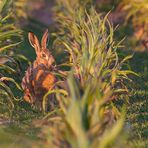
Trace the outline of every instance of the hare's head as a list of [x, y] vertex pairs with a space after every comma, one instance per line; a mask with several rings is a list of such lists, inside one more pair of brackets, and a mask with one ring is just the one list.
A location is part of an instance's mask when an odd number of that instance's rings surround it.
[[48, 36], [48, 28], [44, 33], [42, 37], [41, 44], [41, 46], [38, 39], [33, 33], [29, 32], [28, 36], [29, 40], [30, 43], [35, 50], [37, 57], [36, 56], [36, 61], [40, 64], [46, 65], [45, 66], [50, 68], [51, 66], [54, 62], [55, 61], [51, 53], [47, 48]]

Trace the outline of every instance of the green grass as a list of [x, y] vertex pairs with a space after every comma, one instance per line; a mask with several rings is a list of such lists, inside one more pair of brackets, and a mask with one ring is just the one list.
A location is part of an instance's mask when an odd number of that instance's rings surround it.
[[133, 78], [134, 84], [134, 89], [130, 98], [129, 103], [127, 114], [127, 121], [131, 124], [131, 128], [132, 136], [131, 141], [135, 143], [135, 146], [144, 147], [148, 144], [147, 138], [148, 138], [148, 97], [148, 52], [141, 52], [143, 53], [138, 52], [136, 53], [135, 53], [133, 58], [130, 62], [130, 64], [131, 68], [139, 74], [140, 74], [140, 77], [135, 77]]

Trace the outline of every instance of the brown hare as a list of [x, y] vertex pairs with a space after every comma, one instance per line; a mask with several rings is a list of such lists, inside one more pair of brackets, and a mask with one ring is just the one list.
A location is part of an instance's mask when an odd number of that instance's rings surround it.
[[[47, 29], [43, 35], [41, 42], [41, 47], [38, 38], [33, 33], [29, 32], [28, 37], [30, 43], [35, 50], [36, 54], [36, 60], [32, 63], [34, 64], [30, 65], [26, 72], [25, 76], [23, 77], [22, 82], [21, 84], [24, 91], [24, 100], [31, 104], [35, 104], [41, 108], [42, 104], [42, 101], [44, 96], [47, 92], [48, 91], [53, 89], [55, 85], [56, 79], [55, 75], [51, 73], [53, 72], [54, 67], [53, 65], [55, 61], [51, 53], [47, 48], [48, 35], [48, 31]], [[53, 110], [54, 105], [57, 104], [57, 103], [53, 95], [49, 95], [48, 98], [50, 109], [52, 108]]]

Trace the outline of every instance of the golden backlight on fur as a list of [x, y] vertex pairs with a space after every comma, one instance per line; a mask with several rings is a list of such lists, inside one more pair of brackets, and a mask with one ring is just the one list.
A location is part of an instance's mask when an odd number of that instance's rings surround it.
[[[48, 31], [47, 29], [43, 35], [41, 42], [41, 46], [38, 39], [35, 34], [30, 32], [28, 35], [28, 38], [31, 45], [35, 50], [36, 54], [36, 59], [33, 63], [33, 64], [29, 66], [22, 81], [22, 87], [24, 91], [24, 100], [31, 104], [41, 104], [38, 106], [41, 106], [42, 100], [44, 96], [49, 90], [53, 89], [56, 81], [56, 77], [52, 73], [50, 70], [53, 63], [55, 61], [53, 56], [52, 56], [50, 51], [47, 49], [48, 35]], [[53, 95], [49, 95], [48, 100], [49, 98], [49, 106], [51, 101], [51, 104], [56, 101], [53, 99]]]

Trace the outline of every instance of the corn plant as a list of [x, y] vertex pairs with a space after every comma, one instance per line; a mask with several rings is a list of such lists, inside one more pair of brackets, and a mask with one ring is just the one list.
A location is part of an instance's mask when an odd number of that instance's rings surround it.
[[2, 0], [4, 1], [0, 1], [0, 71], [0, 87], [1, 103], [4, 107], [4, 105], [7, 101], [9, 103], [6, 105], [10, 111], [13, 109], [14, 105], [14, 100], [17, 100], [12, 91], [10, 85], [10, 83], [13, 83], [20, 91], [21, 89], [18, 83], [13, 79], [15, 75], [16, 76], [19, 76], [21, 71], [20, 64], [20, 59], [22, 59], [26, 60], [26, 58], [24, 56], [20, 55], [15, 55], [14, 53], [14, 49], [21, 41], [21, 32], [23, 32], [19, 29], [18, 28], [17, 20], [15, 18], [13, 8], [13, 1], [9, 0]]
[[0, 33], [0, 52], [2, 52], [7, 49], [10, 48], [11, 48], [17, 45], [19, 40], [18, 40], [20, 37], [20, 30], [16, 28], [17, 24], [15, 23], [14, 16], [11, 5], [11, 1], [7, 0], [9, 1], [0, 1], [1, 5], [0, 10], [0, 28], [1, 26]]
[[[49, 113], [41, 122], [46, 122], [48, 126], [42, 125], [42, 137], [44, 137], [46, 142], [45, 145], [52, 147], [66, 147], [64, 148], [75, 147], [82, 148], [93, 147], [91, 148], [99, 147], [103, 148], [108, 147], [117, 147], [124, 143], [124, 136], [120, 134], [123, 133], [124, 115], [116, 122], [115, 116], [117, 116], [115, 107], [113, 111], [112, 105], [106, 105], [106, 98], [110, 95], [111, 91], [102, 96], [101, 92], [98, 92], [98, 78], [95, 78], [88, 83], [86, 88], [82, 89], [81, 84], [80, 85], [73, 74], [72, 70], [67, 80], [69, 89], [69, 95], [66, 90], [59, 89], [55, 90], [56, 93], [60, 108]], [[117, 137], [119, 139], [116, 141]], [[120, 135], [120, 140], [119, 138]]]
[[[120, 47], [120, 43], [116, 44], [113, 38], [114, 31], [111, 25], [107, 19], [107, 15], [104, 19], [101, 19], [101, 15], [97, 14], [93, 7], [88, 13], [85, 9], [73, 10], [75, 15], [76, 16], [70, 16], [69, 11], [67, 11], [67, 15], [64, 14], [62, 18], [61, 12], [60, 14], [57, 20], [58, 20], [60, 28], [58, 33], [61, 37], [56, 40], [55, 43], [57, 48], [61, 48], [67, 52], [69, 56], [69, 60], [65, 64], [71, 66], [74, 70], [75, 75], [80, 82], [84, 89], [90, 81], [94, 78], [98, 77], [100, 80], [98, 81], [107, 85], [100, 85], [101, 88], [99, 90], [106, 93], [105, 89], [113, 89], [115, 93], [128, 92], [128, 90], [124, 84], [124, 79], [129, 79], [127, 75], [134, 72], [127, 70], [120, 70], [125, 61], [131, 58], [133, 56], [129, 56], [122, 60], [120, 60], [116, 51]], [[115, 74], [112, 77], [111, 74]], [[112, 100], [116, 95], [113, 96]], [[108, 27], [107, 29], [106, 24]]]
[[134, 28], [134, 38], [133, 36], [132, 41], [136, 40], [135, 45], [138, 45], [137, 49], [140, 50], [143, 48], [147, 49], [148, 47], [147, 43], [148, 39], [147, 40], [148, 30], [147, 28], [148, 24], [148, 18], [147, 20], [148, 14], [148, 1], [146, 0], [122, 0], [117, 8], [118, 10], [120, 7], [121, 11], [126, 12], [126, 19], [125, 23], [129, 22], [131, 20], [133, 28]]
[[147, 16], [148, 7], [147, 0], [140, 1], [136, 0], [132, 0], [128, 1], [126, 0], [122, 0], [121, 4], [120, 2], [120, 8], [122, 5], [122, 9], [128, 12], [126, 20], [127, 18], [127, 20], [132, 17], [133, 17], [132, 20], [135, 25], [140, 25], [147, 24], [148, 22], [146, 18]]

